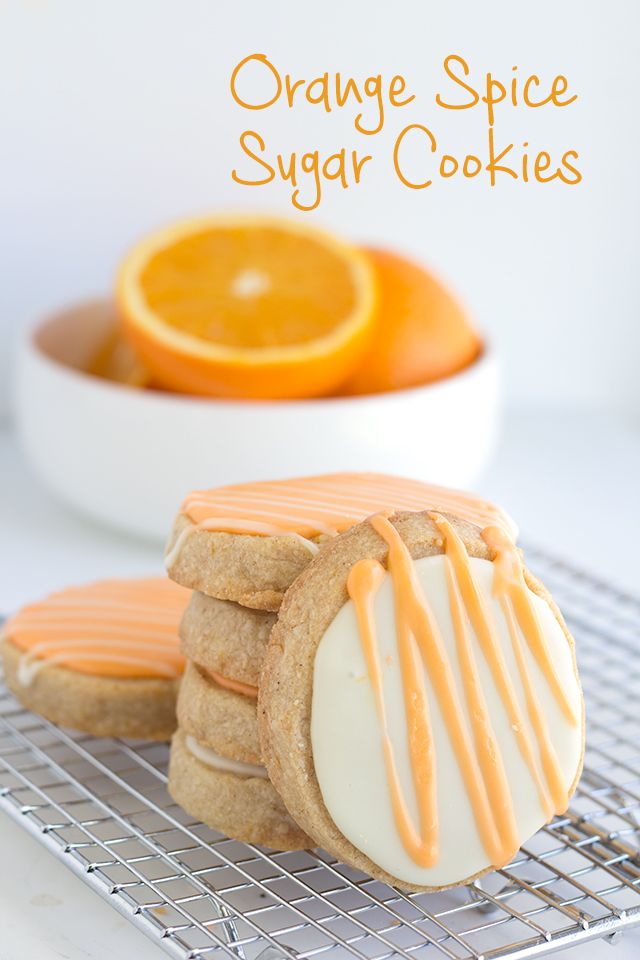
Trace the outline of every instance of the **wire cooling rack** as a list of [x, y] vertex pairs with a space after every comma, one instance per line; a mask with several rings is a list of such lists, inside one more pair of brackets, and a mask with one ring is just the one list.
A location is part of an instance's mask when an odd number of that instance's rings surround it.
[[537, 551], [528, 551], [529, 562], [553, 591], [575, 635], [587, 705], [588, 729], [585, 771], [569, 812], [539, 832], [509, 865], [472, 886], [439, 894], [406, 895], [340, 864], [322, 852], [274, 853], [226, 839], [186, 815], [166, 793], [167, 745], [101, 739], [65, 732], [27, 711], [0, 685], [0, 806], [171, 956], [185, 959], [228, 955], [245, 960], [322, 957], [379, 960], [386, 958], [470, 960], [537, 957], [598, 936], [614, 938], [640, 921], [640, 602]]

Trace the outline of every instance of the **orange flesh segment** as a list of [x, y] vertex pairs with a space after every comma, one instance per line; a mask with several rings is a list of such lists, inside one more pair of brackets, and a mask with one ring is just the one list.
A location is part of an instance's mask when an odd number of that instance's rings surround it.
[[179, 240], [152, 256], [141, 274], [141, 283], [148, 306], [166, 323], [176, 329], [207, 341], [238, 348], [260, 348], [307, 343], [329, 334], [339, 319], [348, 316], [355, 306], [355, 293], [349, 264], [324, 245], [311, 238], [267, 227], [249, 230], [243, 227], [218, 229], [214, 231], [197, 233]]

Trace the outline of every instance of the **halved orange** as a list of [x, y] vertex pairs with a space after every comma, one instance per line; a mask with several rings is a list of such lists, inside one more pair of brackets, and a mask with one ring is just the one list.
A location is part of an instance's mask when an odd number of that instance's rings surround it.
[[126, 256], [118, 274], [116, 298], [125, 334], [157, 384], [182, 392], [203, 395], [242, 398], [278, 398], [309, 397], [332, 393], [354, 372], [366, 352], [373, 329], [377, 301], [375, 272], [368, 258], [356, 248], [313, 227], [284, 219], [242, 215], [189, 220], [158, 231], [139, 242]]

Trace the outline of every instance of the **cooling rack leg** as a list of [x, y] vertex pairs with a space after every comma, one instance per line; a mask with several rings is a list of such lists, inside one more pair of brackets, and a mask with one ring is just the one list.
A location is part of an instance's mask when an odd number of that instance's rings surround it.
[[611, 946], [615, 946], [620, 943], [623, 937], [623, 931], [618, 930], [610, 934], [604, 938], [605, 942]]

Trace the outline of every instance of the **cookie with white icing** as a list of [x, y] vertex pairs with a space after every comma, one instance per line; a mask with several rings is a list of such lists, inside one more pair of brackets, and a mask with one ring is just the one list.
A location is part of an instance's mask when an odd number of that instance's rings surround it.
[[[262, 844], [277, 850], [301, 849], [309, 845], [309, 839], [292, 821], [269, 779], [262, 763], [257, 726], [257, 686], [230, 677], [234, 643], [232, 635], [223, 642], [223, 625], [215, 623], [217, 612], [225, 625], [236, 622], [244, 639], [245, 652], [253, 650], [250, 670], [245, 663], [245, 676], [256, 681], [266, 644], [257, 642], [273, 615], [241, 608], [223, 601], [203, 602], [208, 599], [194, 595], [193, 608], [182, 623], [183, 647], [195, 657], [187, 660], [177, 704], [178, 730], [172, 741], [169, 772], [169, 790], [174, 799], [190, 814], [235, 839]], [[212, 662], [218, 670], [225, 669], [226, 675], [213, 671], [205, 665]], [[204, 635], [199, 636], [197, 623], [206, 629]], [[243, 662], [240, 650], [234, 666]], [[207, 638], [214, 640], [209, 651]]]
[[110, 736], [168, 740], [176, 727], [176, 697], [184, 660], [179, 648], [178, 627], [190, 593], [165, 578], [153, 578], [102, 581], [60, 591], [24, 607], [4, 625], [2, 649], [6, 683], [22, 704], [56, 723], [98, 736]]
[[199, 743], [179, 729], [172, 739], [169, 770], [169, 791], [174, 799], [187, 813], [229, 837], [250, 843], [260, 844], [275, 850], [294, 850], [309, 848], [313, 843], [292, 820], [262, 766], [231, 761]]
[[345, 862], [377, 878], [409, 890], [438, 889], [464, 883], [510, 861], [520, 845], [556, 813], [565, 812], [581, 771], [584, 741], [584, 709], [571, 636], [547, 591], [527, 570], [506, 531], [495, 525], [481, 528], [448, 514], [424, 512], [374, 516], [328, 544], [288, 591], [271, 637], [261, 679], [258, 708], [262, 753], [268, 773], [294, 819], [321, 846]]
[[184, 500], [168, 542], [165, 558], [168, 575], [178, 583], [212, 597], [233, 601], [257, 609], [277, 611], [285, 591], [310, 562], [323, 544], [377, 511], [386, 509], [407, 510], [437, 509], [451, 512], [471, 522], [499, 524], [515, 535], [515, 525], [501, 509], [474, 495], [399, 477], [368, 473], [343, 473], [276, 481], [264, 481], [191, 492]]

